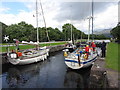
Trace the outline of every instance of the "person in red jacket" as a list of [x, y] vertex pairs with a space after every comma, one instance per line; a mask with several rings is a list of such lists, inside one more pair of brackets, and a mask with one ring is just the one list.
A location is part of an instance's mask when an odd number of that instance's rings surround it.
[[86, 55], [86, 59], [88, 59], [89, 53], [89, 45], [86, 45], [85, 50], [87, 57]]
[[95, 51], [95, 49], [96, 45], [93, 41], [91, 45], [93, 49], [93, 51]]

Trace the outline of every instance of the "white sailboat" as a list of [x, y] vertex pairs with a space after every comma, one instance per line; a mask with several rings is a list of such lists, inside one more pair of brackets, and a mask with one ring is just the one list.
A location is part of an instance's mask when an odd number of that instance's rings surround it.
[[[74, 69], [78, 69], [87, 67], [91, 65], [92, 63], [93, 65], [93, 63], [97, 58], [98, 55], [96, 51], [94, 54], [91, 50], [90, 53], [88, 54], [90, 54], [87, 60], [86, 58], [86, 54], [84, 52], [84, 49], [81, 49], [80, 48], [76, 49], [74, 52], [67, 54], [69, 55], [66, 55], [65, 59], [65, 63], [69, 68]], [[82, 51], [83, 53], [81, 53]], [[65, 53], [65, 52], [64, 51], [64, 53]], [[66, 53], [67, 53], [67, 52], [66, 51]]]
[[16, 52], [12, 52], [8, 53], [8, 59], [11, 64], [16, 65], [22, 65], [34, 63], [40, 61], [47, 59], [47, 56], [49, 56], [49, 49], [45, 48], [47, 47], [41, 48], [39, 48], [39, 40], [38, 25], [38, 11], [37, 0], [36, 1], [36, 17], [37, 31], [37, 42], [33, 43], [32, 41], [30, 42], [29, 43], [24, 41], [23, 43], [29, 44], [36, 45], [37, 48], [35, 49], [25, 50], [21, 52], [17, 51]]
[[[69, 68], [74, 69], [79, 69], [87, 67], [94, 63], [94, 62], [97, 58], [98, 54], [98, 51], [101, 49], [98, 48], [97, 47], [95, 51], [91, 50], [94, 48], [90, 47], [89, 49], [89, 53], [88, 58], [86, 52], [85, 51], [85, 47], [80, 47], [78, 48], [73, 52], [71, 54], [68, 50], [64, 50], [65, 62], [65, 63]], [[93, 1], [92, 4], [92, 19], [91, 17], [92, 21], [92, 26], [93, 24]], [[89, 35], [88, 36], [88, 43], [89, 41]], [[89, 26], [89, 30], [90, 30], [90, 24]], [[93, 26], [92, 28], [92, 33], [93, 31]], [[87, 32], [89, 33], [89, 31]]]

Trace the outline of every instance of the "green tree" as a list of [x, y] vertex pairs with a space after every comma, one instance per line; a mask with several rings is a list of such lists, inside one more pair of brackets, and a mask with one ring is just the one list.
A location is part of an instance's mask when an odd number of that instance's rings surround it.
[[40, 41], [45, 42], [43, 41], [48, 41], [46, 32], [46, 28], [44, 27], [40, 28], [39, 26], [39, 35]]
[[114, 38], [118, 38], [116, 39], [120, 41], [120, 25], [119, 25], [115, 27], [110, 31], [110, 32]]
[[36, 33], [33, 32], [37, 32], [36, 31], [32, 25], [30, 24], [28, 24], [22, 21], [23, 22], [21, 22], [17, 24], [13, 24], [7, 27], [6, 30], [7, 35], [11, 36], [10, 37], [10, 42], [13, 42], [13, 39], [17, 39], [21, 41], [23, 40], [28, 41], [33, 40], [34, 42], [36, 38], [35, 37], [31, 37]]
[[71, 34], [71, 24], [67, 23], [68, 24], [64, 24], [62, 27], [62, 31], [64, 34], [65, 41], [66, 41], [70, 40]]
[[50, 39], [51, 40], [59, 41], [59, 40], [63, 39], [62, 35], [63, 37], [63, 33], [57, 28], [54, 29], [54, 28], [49, 27], [47, 28]]
[[65, 40], [67, 40], [67, 41], [71, 39], [71, 26], [72, 28], [72, 39], [76, 40], [81, 38], [81, 34], [83, 39], [84, 37], [85, 39], [86, 35], [84, 32], [82, 32], [76, 28], [72, 25], [68, 23], [67, 23], [62, 26], [62, 30]]

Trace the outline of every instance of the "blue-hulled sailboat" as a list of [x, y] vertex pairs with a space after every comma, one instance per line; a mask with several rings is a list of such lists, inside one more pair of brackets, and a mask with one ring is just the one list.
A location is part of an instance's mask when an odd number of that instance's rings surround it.
[[[88, 54], [90, 55], [87, 56], [85, 51], [85, 47], [78, 47], [76, 50], [71, 53], [71, 51], [70, 53], [68, 49], [63, 50], [64, 52], [65, 59], [65, 63], [69, 68], [74, 69], [79, 69], [87, 67], [94, 63], [94, 62], [97, 58], [98, 54], [99, 51], [100, 53], [100, 49], [99, 48], [95, 48], [95, 52], [92, 47], [89, 47], [89, 53]], [[89, 19], [89, 26], [88, 37], [88, 41], [86, 45], [88, 45], [90, 43], [89, 40], [90, 25], [90, 19], [92, 19], [92, 35], [93, 33], [93, 1], [92, 3], [92, 15]]]

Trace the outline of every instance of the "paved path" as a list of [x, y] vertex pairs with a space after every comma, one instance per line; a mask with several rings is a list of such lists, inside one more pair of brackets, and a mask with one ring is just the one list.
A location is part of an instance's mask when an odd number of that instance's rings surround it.
[[120, 80], [120, 73], [117, 72], [117, 71], [110, 69], [106, 68], [105, 65], [105, 59], [98, 58], [95, 62], [91, 69], [92, 70], [102, 71], [106, 72], [104, 74], [108, 75], [107, 76], [109, 87], [110, 88], [118, 88], [120, 83], [119, 84]]

